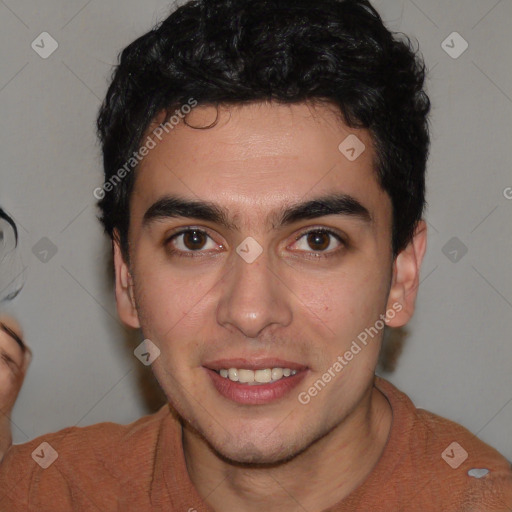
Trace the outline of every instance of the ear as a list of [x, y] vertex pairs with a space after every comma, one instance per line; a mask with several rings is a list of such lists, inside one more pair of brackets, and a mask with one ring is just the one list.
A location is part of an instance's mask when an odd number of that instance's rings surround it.
[[120, 246], [118, 233], [116, 232], [113, 238], [115, 277], [115, 291], [118, 314], [123, 322], [129, 326], [135, 328], [139, 328], [140, 324], [137, 311], [135, 306], [135, 302], [133, 290], [133, 280], [128, 266], [124, 260]]
[[421, 220], [417, 224], [412, 241], [397, 256], [393, 264], [393, 270], [392, 281], [387, 304], [387, 310], [393, 310], [396, 314], [386, 320], [386, 324], [391, 327], [400, 327], [406, 324], [413, 315], [415, 307], [415, 302], [419, 284], [419, 278], [421, 266], [426, 249], [427, 239], [427, 226], [425, 221]]

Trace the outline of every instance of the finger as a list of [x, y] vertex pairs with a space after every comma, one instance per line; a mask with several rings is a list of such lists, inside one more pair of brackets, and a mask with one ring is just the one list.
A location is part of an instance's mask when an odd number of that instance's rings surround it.
[[23, 331], [18, 321], [12, 316], [5, 313], [0, 312], [0, 323], [12, 331], [21, 339], [23, 339]]
[[11, 328], [3, 322], [0, 321], [0, 328], [6, 333], [13, 339], [17, 342], [22, 351], [26, 351], [26, 347], [20, 336], [15, 330]]
[[21, 328], [14, 318], [4, 315], [0, 315], [0, 347], [2, 354], [2, 358], [9, 367], [15, 366], [15, 373], [25, 372], [31, 359], [31, 351], [27, 354], [28, 348], [22, 340], [22, 332]]
[[29, 347], [25, 345], [26, 348], [22, 365], [22, 373], [25, 374], [32, 360], [33, 355], [32, 351]]

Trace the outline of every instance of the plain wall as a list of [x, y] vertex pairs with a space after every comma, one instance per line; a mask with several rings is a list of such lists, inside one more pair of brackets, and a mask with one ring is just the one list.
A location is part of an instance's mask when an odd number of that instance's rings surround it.
[[[35, 355], [13, 415], [14, 442], [19, 443], [71, 425], [83, 426], [102, 421], [128, 423], [153, 410], [162, 398], [155, 390], [151, 370], [134, 357], [133, 350], [142, 339], [137, 332], [130, 334], [117, 319], [111, 278], [109, 274], [110, 246], [97, 220], [93, 189], [102, 184], [99, 148], [95, 138], [95, 118], [119, 51], [169, 13], [169, 3], [163, 0], [41, 1], [0, 2], [0, 55], [1, 163], [0, 204], [17, 220], [20, 233], [20, 255], [26, 268], [24, 288], [10, 306], [24, 325], [26, 340]], [[381, 374], [410, 396], [416, 405], [460, 423], [512, 460], [512, 270], [512, 180], [510, 151], [512, 138], [512, 2], [502, 1], [380, 0], [373, 2], [391, 29], [416, 37], [429, 69], [428, 89], [432, 102], [432, 147], [427, 179], [429, 237], [415, 317], [410, 325], [395, 372]], [[45, 60], [30, 47], [42, 32], [48, 32], [58, 43], [58, 49]], [[457, 51], [461, 42], [449, 35], [456, 31], [470, 44], [464, 53], [455, 59], [441, 47], [444, 40]], [[41, 261], [33, 247], [57, 251], [47, 262]]]

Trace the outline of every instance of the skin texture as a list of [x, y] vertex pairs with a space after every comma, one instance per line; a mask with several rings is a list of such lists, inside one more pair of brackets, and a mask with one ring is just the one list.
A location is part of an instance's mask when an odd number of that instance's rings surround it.
[[[152, 365], [154, 372], [168, 398], [183, 420], [183, 440], [188, 472], [198, 491], [217, 510], [320, 510], [339, 501], [365, 480], [383, 451], [391, 426], [391, 410], [386, 398], [372, 386], [383, 330], [307, 405], [300, 404], [296, 395], [312, 386], [362, 332], [399, 303], [401, 310], [386, 322], [391, 327], [403, 326], [413, 314], [420, 268], [426, 245], [426, 225], [419, 222], [413, 241], [393, 260], [391, 248], [392, 207], [388, 195], [379, 187], [373, 167], [374, 153], [368, 131], [349, 129], [330, 106], [257, 104], [219, 109], [218, 125], [201, 131], [188, 126], [207, 126], [217, 117], [213, 107], [200, 106], [151, 150], [138, 168], [130, 208], [130, 265], [124, 261], [117, 241], [114, 245], [118, 313], [126, 324], [139, 328], [162, 352]], [[307, 365], [308, 373], [298, 389], [273, 404], [241, 406], [217, 394], [203, 365], [218, 358], [276, 357]], [[349, 194], [365, 206], [373, 218], [369, 224], [354, 216], [326, 216], [278, 228], [268, 216], [275, 209], [334, 192]], [[188, 199], [212, 201], [226, 208], [237, 231], [208, 221], [185, 218], [164, 218], [144, 226], [142, 220], [147, 209], [166, 194], [177, 194]], [[326, 235], [324, 252], [301, 234], [313, 228], [329, 228], [343, 235], [346, 245]], [[356, 134], [367, 149], [352, 163], [337, 148], [349, 134]], [[263, 247], [263, 253], [250, 265], [234, 251], [250, 235]], [[169, 241], [170, 236], [189, 226], [208, 232], [202, 245], [191, 245], [183, 235]], [[195, 248], [197, 257], [178, 256]]]
[[29, 365], [32, 357], [31, 351], [27, 346], [24, 351], [11, 335], [3, 329], [12, 330], [21, 340], [23, 336], [21, 328], [17, 321], [13, 318], [9, 316], [0, 314], [0, 323], [5, 327], [0, 329], [0, 445], [0, 461], [12, 443], [12, 439], [10, 423], [10, 417], [17, 397], [22, 385]]

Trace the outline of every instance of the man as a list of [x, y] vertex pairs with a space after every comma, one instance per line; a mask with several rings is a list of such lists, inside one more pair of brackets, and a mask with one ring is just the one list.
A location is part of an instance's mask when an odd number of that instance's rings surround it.
[[102, 221], [113, 242], [117, 308], [122, 321], [145, 334], [145, 355], [169, 401], [159, 412], [127, 426], [105, 423], [84, 428], [69, 428], [9, 449], [0, 470], [1, 510], [244, 511], [512, 511], [512, 470], [504, 457], [457, 424], [415, 408], [407, 396], [374, 374], [384, 327], [404, 326], [413, 314], [426, 238], [424, 219], [424, 177], [429, 141], [427, 123], [429, 101], [423, 90], [424, 67], [407, 42], [393, 38], [367, 0], [259, 0], [199, 0], [185, 4], [159, 26], [130, 45], [123, 52], [98, 121], [104, 156], [105, 184], [94, 192], [102, 210]]

